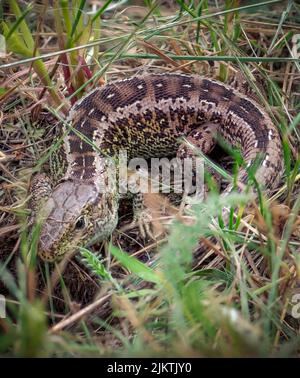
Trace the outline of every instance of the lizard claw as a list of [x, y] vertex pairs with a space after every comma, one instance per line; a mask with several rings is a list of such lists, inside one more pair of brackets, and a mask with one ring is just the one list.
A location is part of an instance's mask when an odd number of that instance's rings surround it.
[[142, 210], [135, 214], [134, 218], [130, 225], [134, 227], [138, 226], [139, 228], [140, 233], [143, 239], [145, 239], [148, 237], [154, 240], [156, 239], [152, 232], [151, 228], [151, 224], [153, 220], [153, 218], [149, 211], [145, 210]]

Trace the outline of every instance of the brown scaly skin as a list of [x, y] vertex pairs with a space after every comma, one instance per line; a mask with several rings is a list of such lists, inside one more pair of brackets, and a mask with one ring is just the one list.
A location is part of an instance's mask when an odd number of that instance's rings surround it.
[[[179, 74], [149, 74], [115, 82], [94, 90], [74, 105], [70, 113], [71, 129], [64, 141], [64, 149], [67, 160], [67, 167], [63, 178], [54, 189], [43, 207], [43, 222], [39, 245], [39, 254], [44, 260], [53, 261], [80, 246], [90, 244], [94, 241], [106, 239], [113, 231], [117, 223], [117, 215], [119, 200], [118, 190], [115, 186], [107, 193], [101, 193], [99, 182], [107, 179], [110, 173], [109, 167], [104, 157], [117, 155], [120, 149], [126, 150], [129, 158], [138, 157], [163, 157], [173, 155], [178, 150], [178, 156], [182, 156], [185, 147], [179, 145], [180, 138], [185, 137], [205, 153], [213, 147], [211, 130], [216, 128], [217, 133], [231, 145], [240, 148], [246, 166], [250, 166], [259, 154], [263, 157], [261, 163], [256, 172], [256, 179], [262, 186], [270, 189], [276, 187], [283, 172], [283, 160], [280, 136], [268, 115], [253, 99], [229, 86], [211, 79]], [[247, 183], [246, 170], [241, 169], [238, 176], [239, 182]], [[230, 191], [228, 186], [226, 193]]]

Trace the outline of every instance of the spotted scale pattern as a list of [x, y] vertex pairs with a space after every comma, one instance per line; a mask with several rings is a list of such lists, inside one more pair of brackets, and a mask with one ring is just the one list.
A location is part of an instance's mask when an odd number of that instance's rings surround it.
[[[251, 98], [220, 82], [198, 76], [178, 74], [149, 74], [111, 83], [96, 89], [75, 104], [70, 113], [70, 119], [72, 127], [65, 140], [65, 148], [68, 159], [67, 177], [85, 180], [96, 180], [99, 167], [99, 157], [116, 155], [122, 149], [127, 150], [129, 157], [162, 157], [176, 154], [181, 136], [187, 137], [205, 123], [216, 124], [219, 135], [232, 145], [240, 147], [246, 163], [249, 167], [259, 153], [262, 157], [262, 162], [256, 176], [260, 183], [269, 187], [276, 185], [282, 173], [282, 151], [280, 138], [278, 132], [267, 113]], [[246, 180], [245, 171], [241, 171], [240, 178], [242, 182]], [[201, 146], [201, 139], [196, 145]], [[202, 133], [198, 133], [200, 139]]]

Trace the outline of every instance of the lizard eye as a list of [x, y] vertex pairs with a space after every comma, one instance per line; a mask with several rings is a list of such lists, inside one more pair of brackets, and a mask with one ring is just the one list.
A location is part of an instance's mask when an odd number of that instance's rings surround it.
[[85, 221], [84, 217], [79, 217], [81, 218], [78, 218], [75, 224], [75, 229], [80, 230], [84, 228], [85, 226]]

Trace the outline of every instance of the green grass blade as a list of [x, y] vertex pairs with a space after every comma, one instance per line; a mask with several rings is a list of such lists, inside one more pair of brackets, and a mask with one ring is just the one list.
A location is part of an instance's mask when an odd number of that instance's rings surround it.
[[110, 245], [109, 249], [112, 255], [127, 269], [142, 279], [146, 281], [161, 285], [163, 281], [160, 275], [156, 272], [135, 258], [122, 251], [118, 248]]

